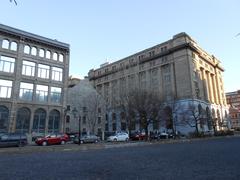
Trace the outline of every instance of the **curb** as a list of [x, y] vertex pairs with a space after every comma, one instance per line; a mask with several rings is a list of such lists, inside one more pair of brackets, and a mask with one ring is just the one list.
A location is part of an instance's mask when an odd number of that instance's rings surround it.
[[183, 139], [168, 139], [157, 141], [132, 141], [125, 143], [120, 142], [114, 143], [106, 143], [106, 142], [95, 144], [81, 144], [80, 146], [76, 144], [56, 145], [48, 146], [44, 146], [30, 145], [23, 147], [18, 147], [0, 148], [0, 155], [5, 154], [20, 154], [33, 153], [54, 152], [63, 152], [80, 151], [97, 150], [102, 149], [123, 148], [129, 147], [144, 146], [150, 145], [165, 144], [185, 143], [197, 141], [212, 140], [216, 139], [231, 138], [239, 138], [240, 136], [240, 135], [236, 135], [232, 136], [224, 136], [200, 138], [196, 138], [188, 139], [189, 138]]

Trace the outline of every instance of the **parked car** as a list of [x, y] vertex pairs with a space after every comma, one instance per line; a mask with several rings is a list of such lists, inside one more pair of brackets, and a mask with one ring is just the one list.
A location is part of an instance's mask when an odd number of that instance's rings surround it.
[[59, 133], [55, 134], [51, 134], [41, 138], [37, 138], [35, 141], [36, 144], [45, 146], [48, 145], [61, 144], [65, 144], [68, 140], [69, 142], [69, 136], [66, 134]]
[[95, 135], [84, 135], [80, 137], [80, 140], [78, 136], [74, 139], [74, 143], [78, 144], [79, 143], [79, 139], [81, 144], [86, 143], [96, 143], [100, 141], [100, 137], [99, 137]]
[[24, 146], [28, 144], [27, 142], [27, 138], [26, 134], [18, 133], [4, 133], [0, 135], [0, 147], [5, 147], [20, 146]]
[[117, 133], [111, 136], [109, 136], [107, 140], [110, 141], [128, 141], [129, 140], [129, 136], [128, 133], [122, 132], [118, 133]]
[[168, 133], [164, 132], [161, 132], [159, 135], [159, 139], [167, 139], [168, 137]]
[[146, 134], [142, 132], [136, 132], [132, 134], [131, 133], [130, 138], [132, 140], [142, 140], [146, 139]]

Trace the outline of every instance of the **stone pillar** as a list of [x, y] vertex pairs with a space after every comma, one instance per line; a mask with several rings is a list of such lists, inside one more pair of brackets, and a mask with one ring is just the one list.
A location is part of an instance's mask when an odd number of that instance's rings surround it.
[[209, 100], [208, 95], [208, 89], [206, 80], [205, 75], [205, 70], [202, 68], [200, 68], [201, 72], [202, 87], [203, 87], [204, 100]]
[[171, 92], [172, 90], [171, 95], [173, 99], [176, 95], [175, 84], [174, 82], [176, 81], [174, 80], [175, 78], [174, 71], [174, 67], [172, 62], [170, 65], [170, 72], [171, 86]]
[[217, 100], [217, 104], [221, 104], [221, 100], [220, 95], [221, 97], [220, 90], [218, 77], [218, 74], [216, 73], [218, 73], [215, 69], [215, 76], [216, 88]]
[[163, 98], [163, 76], [161, 66], [158, 68], [158, 72], [159, 76], [158, 74], [159, 88], [159, 95], [162, 100]]
[[214, 103], [212, 102], [214, 102], [213, 89], [211, 80], [210, 73], [209, 71], [206, 71], [207, 79], [208, 87], [209, 93], [208, 91], [209, 94], [210, 102]]
[[29, 109], [31, 110], [30, 123], [29, 134], [32, 134], [32, 129], [33, 125], [34, 115], [35, 113], [33, 108]]
[[45, 127], [45, 135], [48, 134], [48, 129], [49, 117], [49, 113], [50, 115], [49, 110], [47, 110], [46, 113]]
[[216, 84], [214, 74], [211, 74], [211, 80], [213, 89], [214, 103], [218, 104], [218, 97], [217, 93], [218, 93], [216, 88]]

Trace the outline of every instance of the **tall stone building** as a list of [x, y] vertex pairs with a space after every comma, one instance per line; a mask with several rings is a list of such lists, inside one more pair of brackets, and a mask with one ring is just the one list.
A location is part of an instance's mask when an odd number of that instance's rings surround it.
[[23, 132], [34, 135], [63, 131], [64, 107], [66, 107], [66, 93], [68, 84], [67, 83], [69, 71], [69, 44], [64, 43], [20, 30], [4, 25], [0, 24], [0, 132]]
[[[223, 128], [222, 124], [227, 127], [228, 111], [224, 90], [223, 74], [224, 70], [219, 60], [214, 56], [209, 54], [201, 48], [199, 46], [190, 36], [185, 33], [181, 33], [176, 35], [171, 39], [158, 45], [149, 48], [110, 64], [106, 63], [97, 69], [93, 69], [89, 71], [89, 78], [99, 93], [103, 95], [109, 106], [108, 117], [107, 115], [106, 126], [111, 131], [125, 129], [124, 118], [121, 117], [121, 110], [116, 107], [120, 97], [121, 92], [126, 90], [129, 91], [136, 89], [145, 89], [157, 92], [161, 98], [167, 103], [174, 101], [183, 107], [192, 101], [195, 105], [200, 105], [203, 110], [207, 112], [208, 117], [217, 121], [217, 128], [219, 129]], [[204, 131], [212, 129], [208, 123], [200, 128]], [[189, 131], [191, 130], [178, 127], [183, 131]]]

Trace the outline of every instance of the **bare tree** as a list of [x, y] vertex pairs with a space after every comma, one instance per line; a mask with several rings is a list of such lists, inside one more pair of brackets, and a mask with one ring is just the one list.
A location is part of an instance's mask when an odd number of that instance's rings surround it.
[[[104, 122], [103, 118], [105, 113], [105, 102], [101, 95], [97, 93], [95, 89], [92, 86], [87, 79], [85, 79], [80, 81], [80, 83], [71, 88], [68, 89], [68, 105], [70, 105], [74, 110], [74, 107], [77, 111], [79, 119], [81, 116], [82, 123], [81, 124], [86, 127], [86, 130], [91, 133], [95, 133], [96, 135], [97, 127], [101, 127], [103, 131], [104, 129]], [[99, 119], [100, 123], [98, 123], [98, 118], [102, 119]], [[86, 120], [86, 124], [82, 122], [84, 121]], [[78, 122], [75, 122], [76, 127]]]
[[10, 2], [14, 2], [15, 4], [16, 5], [17, 5], [17, 1], [15, 0], [10, 0]]
[[96, 129], [98, 122], [102, 124], [103, 122], [103, 120], [98, 118], [102, 118], [105, 111], [105, 107], [103, 98], [97, 92], [93, 92], [93, 93], [87, 95], [83, 98], [83, 102], [85, 109], [86, 107], [86, 111], [87, 117], [86, 115], [87, 120], [87, 124], [88, 128], [90, 131], [90, 133], [95, 133], [96, 135]]
[[197, 105], [197, 107], [192, 100], [192, 102], [190, 102], [187, 109], [181, 113], [182, 115], [181, 123], [183, 123], [183, 125], [187, 125], [193, 128], [195, 128], [195, 132], [198, 136], [199, 134], [199, 127], [205, 124], [206, 119], [205, 116], [205, 112], [200, 104]]
[[155, 93], [150, 92], [145, 90], [137, 90], [130, 92], [126, 97], [125, 95], [125, 100], [124, 105], [125, 111], [128, 117], [128, 127], [130, 127], [130, 124], [134, 122], [135, 123], [139, 123], [141, 129], [144, 129], [146, 134], [148, 135], [148, 129], [150, 124], [152, 123], [159, 122], [160, 118], [160, 110], [162, 106], [162, 102], [158, 95]]

